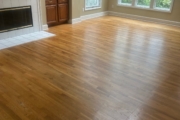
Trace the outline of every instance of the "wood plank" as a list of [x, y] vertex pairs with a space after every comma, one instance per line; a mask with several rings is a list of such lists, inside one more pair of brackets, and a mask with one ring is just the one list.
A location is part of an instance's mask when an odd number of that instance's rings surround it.
[[106, 16], [84, 21], [80, 23], [72, 25], [68, 24], [50, 28], [49, 32], [56, 34], [56, 36], [6, 49], [0, 51], [0, 119], [3, 120], [33, 120], [122, 120], [180, 120], [180, 99], [179, 95], [180, 75], [180, 29], [178, 28], [126, 19], [109, 16]]

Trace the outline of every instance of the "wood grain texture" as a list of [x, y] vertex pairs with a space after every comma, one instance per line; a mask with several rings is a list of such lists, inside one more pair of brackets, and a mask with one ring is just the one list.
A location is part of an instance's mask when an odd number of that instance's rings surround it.
[[68, 22], [69, 18], [69, 1], [67, 0], [46, 0], [46, 9], [47, 19], [47, 23], [49, 27], [52, 26], [63, 24]]
[[67, 21], [69, 17], [68, 10], [69, 12], [68, 8], [69, 10], [68, 3], [61, 3], [63, 4], [58, 4], [58, 14], [59, 20], [60, 22]]
[[57, 24], [58, 23], [58, 19], [57, 10], [58, 9], [57, 5], [46, 5], [47, 21], [47, 22], [49, 25], [52, 24]]
[[72, 25], [63, 25], [50, 28], [49, 31], [57, 36], [6, 49], [0, 51], [0, 120], [180, 120], [180, 43], [180, 29], [166, 26], [114, 17], [107, 16], [84, 21], [80, 23]]

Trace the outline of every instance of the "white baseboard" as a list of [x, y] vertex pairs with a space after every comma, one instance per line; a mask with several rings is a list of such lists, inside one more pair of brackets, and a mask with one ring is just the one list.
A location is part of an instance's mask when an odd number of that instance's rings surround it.
[[74, 18], [76, 19], [69, 20], [69, 22], [67, 23], [74, 24], [81, 22], [81, 18]]
[[106, 12], [102, 12], [88, 15], [82, 16], [80, 18], [76, 18], [69, 21], [69, 23], [73, 24], [78, 23], [85, 20], [99, 17], [104, 16], [116, 16], [118, 17], [131, 19], [143, 21], [155, 23], [167, 25], [173, 26], [180, 27], [180, 22], [166, 20], [154, 18], [141, 16], [129, 14], [122, 13], [109, 11], [104, 11]]
[[44, 30], [48, 30], [48, 25], [46, 24], [42, 26], [43, 31]]
[[107, 10], [106, 12], [102, 12], [93, 14], [85, 15], [80, 17], [82, 21], [85, 20], [99, 17], [103, 16], [107, 16], [108, 14]]
[[121, 13], [117, 12], [113, 12], [109, 11], [108, 14], [110, 16], [115, 16], [125, 18], [133, 19], [143, 21], [156, 23], [161, 24], [173, 26], [180, 27], [180, 22], [166, 20], [154, 18], [147, 17], [134, 15], [130, 14]]
[[92, 14], [81, 16], [80, 18], [76, 18], [69, 21], [70, 24], [73, 24], [81, 22], [85, 20], [99, 17], [103, 16], [107, 16], [108, 14], [108, 12], [101, 12], [99, 13]]

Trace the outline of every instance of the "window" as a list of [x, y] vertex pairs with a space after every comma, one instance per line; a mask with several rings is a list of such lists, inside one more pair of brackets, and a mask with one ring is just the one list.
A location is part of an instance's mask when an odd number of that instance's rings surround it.
[[151, 0], [138, 0], [137, 2], [137, 6], [142, 7], [150, 7]]
[[171, 9], [172, 0], [156, 0], [155, 8], [158, 9], [167, 9], [167, 10]]
[[118, 0], [118, 5], [131, 7], [136, 8], [137, 8], [152, 10], [167, 12], [170, 12], [173, 4], [174, 0]]
[[132, 4], [132, 0], [119, 0], [119, 4], [130, 5]]
[[101, 8], [101, 0], [85, 0], [85, 10], [89, 10], [94, 9]]

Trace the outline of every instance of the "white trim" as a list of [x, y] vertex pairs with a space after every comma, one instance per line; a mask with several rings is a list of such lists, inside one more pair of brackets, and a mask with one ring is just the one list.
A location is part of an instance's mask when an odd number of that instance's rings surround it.
[[42, 25], [43, 27], [42, 18], [42, 9], [40, 8], [42, 8], [41, 4], [41, 0], [37, 0], [37, 2], [38, 6], [37, 4], [38, 12], [39, 16], [38, 14], [39, 20], [38, 18], [39, 22], [39, 25], [40, 31], [44, 29], [43, 28]]
[[122, 13], [109, 11], [105, 11], [107, 12], [103, 12], [92, 14], [87, 15], [83, 16], [79, 17], [81, 18], [76, 18], [69, 21], [69, 23], [73, 24], [78, 23], [85, 20], [99, 17], [104, 16], [115, 16], [123, 18], [127, 18], [136, 20], [149, 22], [161, 24], [166, 25], [180, 27], [180, 22], [173, 21], [160, 19], [148, 17], [141, 16], [129, 14]]
[[128, 7], [138, 9], [142, 9], [154, 11], [161, 12], [171, 13], [172, 11], [173, 6], [174, 2], [174, 0], [172, 0], [171, 4], [170, 9], [162, 9], [156, 8], [155, 4], [157, 3], [155, 1], [157, 0], [151, 0], [150, 6], [145, 7], [144, 5], [144, 7], [139, 5], [137, 5], [137, 0], [132, 0], [132, 4], [128, 4], [120, 3], [119, 0], [117, 0], [117, 6], [126, 7]]
[[42, 26], [42, 30], [48, 30], [48, 25], [46, 24]]
[[155, 8], [157, 9], [152, 9], [148, 7], [142, 7], [138, 6], [137, 8], [137, 6], [125, 5], [118, 5], [116, 6], [126, 7], [138, 9], [148, 10], [153, 11], [162, 12], [171, 13], [171, 9], [170, 11], [168, 10], [159, 9]]
[[89, 8], [85, 8], [85, 11], [93, 10], [97, 9], [101, 9], [101, 5], [100, 7], [95, 7]]
[[125, 18], [133, 19], [137, 20], [150, 22], [155, 23], [167, 25], [173, 26], [180, 27], [180, 22], [166, 20], [154, 18], [141, 16], [129, 14], [121, 13], [117, 12], [113, 12], [109, 11], [108, 13], [109, 14], [107, 15], [114, 16]]
[[81, 18], [77, 18], [69, 20], [69, 22], [67, 23], [74, 24], [81, 22]]
[[132, 6], [132, 3], [133, 5], [135, 1], [133, 0], [132, 1], [131, 3], [122, 3], [122, 0], [117, 0], [117, 4], [119, 5], [123, 5], [127, 6], [125, 5]]
[[151, 0], [150, 3], [150, 8], [153, 9], [155, 4], [157, 3], [153, 0]]
[[92, 14], [81, 16], [80, 18], [76, 18], [69, 21], [70, 24], [73, 24], [78, 23], [85, 20], [99, 17], [103, 16], [107, 16], [108, 14], [108, 12], [101, 12], [99, 13]]
[[81, 22], [82, 21], [89, 19], [95, 18], [103, 16], [107, 16], [108, 14], [108, 12], [100, 12], [98, 13], [86, 15], [79, 17], [81, 18]]

